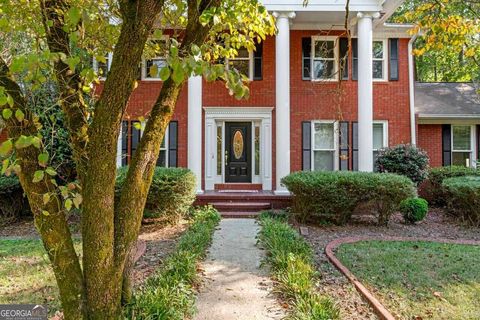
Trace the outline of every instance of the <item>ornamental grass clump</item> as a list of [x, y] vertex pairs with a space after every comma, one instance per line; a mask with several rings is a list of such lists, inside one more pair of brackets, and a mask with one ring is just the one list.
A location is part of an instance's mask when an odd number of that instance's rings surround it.
[[400, 204], [400, 208], [398, 209], [402, 212], [405, 222], [411, 224], [421, 221], [425, 218], [428, 212], [428, 203], [425, 199], [421, 198], [409, 198], [404, 200]]
[[334, 172], [317, 171], [315, 172], [296, 172], [282, 179], [282, 183], [293, 193], [293, 213], [295, 218], [300, 221], [307, 221], [315, 223], [320, 223], [327, 221], [339, 224], [344, 224], [351, 220], [354, 210], [360, 205], [368, 207], [377, 218], [379, 224], [387, 224], [391, 216], [398, 208], [401, 201], [416, 195], [416, 190], [412, 181], [407, 177], [394, 174], [381, 173], [349, 172], [340, 171]]
[[466, 176], [464, 177], [457, 177], [444, 180], [443, 185], [447, 193], [447, 209], [450, 214], [468, 224], [476, 227], [480, 226], [480, 176]]

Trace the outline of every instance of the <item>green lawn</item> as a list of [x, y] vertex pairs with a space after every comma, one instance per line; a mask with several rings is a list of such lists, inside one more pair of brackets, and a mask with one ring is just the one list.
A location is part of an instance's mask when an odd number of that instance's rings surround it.
[[[60, 303], [59, 296], [52, 268], [50, 266], [49, 260], [40, 240], [0, 240], [0, 304], [17, 304], [21, 303], [32, 304], [47, 304], [49, 309], [49, 314], [53, 315], [56, 311], [60, 309]], [[75, 244], [78, 253], [81, 245], [79, 240]]]
[[365, 241], [356, 243], [341, 245], [337, 250], [337, 256], [379, 299], [396, 316], [402, 319], [480, 319], [480, 246], [418, 242]]

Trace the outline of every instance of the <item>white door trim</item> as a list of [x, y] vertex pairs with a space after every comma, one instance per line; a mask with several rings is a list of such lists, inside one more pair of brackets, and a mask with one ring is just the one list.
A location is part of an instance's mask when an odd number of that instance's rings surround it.
[[[219, 122], [232, 121], [250, 121], [260, 123], [260, 182], [263, 190], [272, 190], [272, 107], [204, 107], [205, 115], [205, 190], [214, 190], [215, 183], [222, 183], [224, 180], [224, 171], [222, 168], [222, 175], [217, 175], [217, 143], [216, 139], [217, 133], [217, 126]], [[252, 182], [257, 182], [254, 178], [252, 173]]]

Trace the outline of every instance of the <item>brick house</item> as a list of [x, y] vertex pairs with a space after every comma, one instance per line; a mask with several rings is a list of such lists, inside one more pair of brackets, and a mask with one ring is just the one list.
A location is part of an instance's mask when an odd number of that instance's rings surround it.
[[[268, 38], [253, 52], [241, 51], [238, 57], [228, 62], [250, 78], [250, 98], [245, 100], [237, 100], [230, 95], [222, 82], [207, 82], [200, 77], [191, 77], [183, 89], [175, 113], [165, 137], [157, 164], [161, 166], [189, 167], [197, 177], [199, 194], [228, 189], [246, 190], [257, 189], [273, 195], [289, 194], [279, 181], [291, 172], [301, 170], [351, 170], [372, 171], [377, 149], [398, 144], [417, 144], [428, 151], [434, 167], [458, 162], [474, 166], [478, 150], [480, 115], [457, 117], [455, 107], [441, 117], [428, 118], [435, 114], [436, 102], [416, 97], [411, 47], [414, 40], [408, 33], [411, 26], [386, 23], [403, 0], [354, 0], [350, 1], [351, 50], [344, 30], [345, 10], [344, 1], [310, 0], [306, 7], [301, 1], [277, 0], [264, 0], [265, 7], [276, 17], [278, 34]], [[152, 64], [163, 65], [165, 59], [159, 58], [143, 61], [139, 84], [131, 96], [119, 138], [117, 166], [127, 165], [139, 142], [142, 132], [133, 125], [142, 117], [146, 118], [162, 86], [161, 80], [150, 75], [147, 71]], [[415, 103], [421, 101], [431, 104], [428, 112], [420, 110], [416, 117]], [[471, 138], [468, 145], [464, 140], [468, 129], [457, 124], [468, 124]], [[95, 64], [108, 72], [108, 64]], [[461, 139], [460, 147], [466, 150], [455, 150]], [[449, 103], [458, 103], [453, 97]], [[101, 90], [101, 83], [96, 89]]]

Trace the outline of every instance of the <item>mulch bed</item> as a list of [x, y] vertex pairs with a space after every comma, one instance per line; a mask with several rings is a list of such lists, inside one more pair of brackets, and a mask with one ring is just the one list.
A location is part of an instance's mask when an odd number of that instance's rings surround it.
[[304, 235], [314, 249], [318, 267], [323, 276], [319, 284], [319, 290], [329, 295], [337, 302], [340, 309], [342, 319], [377, 319], [373, 311], [363, 299], [348, 280], [330, 264], [325, 253], [325, 248], [328, 243], [336, 239], [346, 237], [411, 237], [435, 239], [468, 240], [480, 241], [480, 232], [478, 228], [472, 228], [463, 226], [445, 214], [442, 209], [432, 208], [425, 220], [415, 225], [405, 225], [400, 214], [394, 215], [388, 227], [377, 226], [371, 217], [363, 216], [345, 226], [324, 226], [320, 227], [308, 225], [308, 234]]

